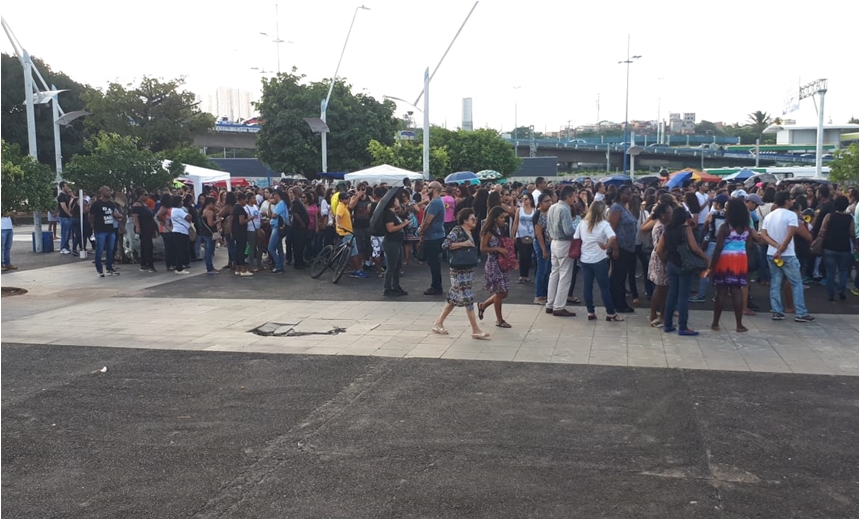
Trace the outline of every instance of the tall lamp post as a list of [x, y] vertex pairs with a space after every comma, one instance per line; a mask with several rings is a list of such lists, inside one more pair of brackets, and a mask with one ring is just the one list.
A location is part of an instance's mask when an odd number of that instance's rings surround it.
[[[367, 7], [363, 5], [357, 7], [350, 25], [342, 51], [327, 95], [325, 99], [321, 101], [321, 111], [320, 120], [325, 124], [327, 107], [330, 99], [338, 76], [339, 68], [341, 64], [357, 14], [361, 10], [371, 10]], [[327, 172], [327, 138], [328, 128], [320, 132], [321, 138], [322, 172]]]
[[[629, 147], [628, 138], [628, 132], [629, 88], [629, 78], [630, 64], [634, 61], [641, 58], [641, 55], [630, 56], [630, 36], [628, 33], [627, 58], [628, 59], [617, 62], [620, 64], [626, 64], [626, 85], [625, 108], [624, 138], [623, 142], [624, 143], [625, 152], [623, 155], [623, 168], [626, 175], [627, 173], [628, 166], [627, 149]], [[632, 178], [634, 174], [631, 170], [630, 177]]]
[[518, 158], [518, 131], [517, 133], [518, 123], [517, 118], [518, 106], [517, 91], [523, 87], [519, 86], [513, 86], [515, 93], [515, 109], [514, 132], [515, 154]]

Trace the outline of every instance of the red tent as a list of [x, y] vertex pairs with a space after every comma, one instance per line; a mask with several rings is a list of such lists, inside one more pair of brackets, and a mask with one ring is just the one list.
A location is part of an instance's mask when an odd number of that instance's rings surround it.
[[[231, 177], [230, 182], [232, 187], [243, 187], [248, 186], [251, 184], [243, 177]], [[227, 183], [227, 180], [222, 180], [212, 183], [203, 183], [208, 185], [212, 185], [218, 188], [226, 187]]]

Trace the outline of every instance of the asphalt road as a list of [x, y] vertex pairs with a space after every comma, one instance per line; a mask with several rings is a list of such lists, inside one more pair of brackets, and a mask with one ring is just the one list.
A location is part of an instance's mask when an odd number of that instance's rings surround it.
[[858, 378], [845, 377], [491, 362], [141, 350], [3, 344], [2, 349], [2, 516], [7, 517], [686, 517], [858, 517]]

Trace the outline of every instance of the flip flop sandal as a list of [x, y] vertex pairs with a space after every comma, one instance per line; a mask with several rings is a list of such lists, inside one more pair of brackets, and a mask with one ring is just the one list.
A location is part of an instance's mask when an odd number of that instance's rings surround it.
[[504, 328], [511, 328], [511, 325], [505, 321], [503, 319], [502, 321], [495, 324], [497, 327]]
[[471, 335], [473, 339], [486, 340], [490, 338], [490, 334], [486, 332], [483, 332], [479, 333], [474, 333]]
[[447, 335], [450, 333], [443, 327], [435, 326], [431, 329], [434, 333], [438, 334], [443, 335]]
[[483, 320], [484, 316], [485, 308], [480, 302], [478, 305], [478, 316], [479, 320]]

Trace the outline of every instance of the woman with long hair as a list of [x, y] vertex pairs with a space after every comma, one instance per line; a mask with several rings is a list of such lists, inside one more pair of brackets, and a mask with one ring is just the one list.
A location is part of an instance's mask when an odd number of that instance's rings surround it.
[[204, 261], [207, 275], [219, 275], [221, 272], [214, 268], [213, 261], [215, 249], [215, 244], [213, 236], [217, 227], [217, 217], [215, 208], [216, 202], [215, 197], [204, 197], [201, 212], [201, 225], [197, 236], [201, 237], [204, 244]]
[[233, 235], [233, 209], [237, 202], [236, 192], [224, 192], [223, 204], [220, 210], [218, 210], [217, 216], [220, 221], [219, 228], [221, 229], [222, 237], [228, 252], [228, 263], [221, 269], [234, 269], [236, 265], [236, 244]]
[[310, 216], [303, 201], [303, 193], [301, 187], [295, 186], [291, 189], [292, 200], [290, 207], [290, 214], [292, 217], [291, 241], [292, 239], [293, 265], [294, 269], [305, 269], [305, 252], [310, 224]]
[[[450, 267], [450, 286], [445, 307], [431, 330], [436, 334], [445, 335], [449, 334], [444, 325], [444, 321], [455, 307], [465, 307], [467, 316], [472, 330], [472, 339], [488, 339], [490, 334], [482, 331], [478, 324], [474, 310], [474, 301], [472, 289], [474, 266]], [[472, 232], [477, 223], [473, 208], [464, 208], [457, 213], [457, 224], [443, 241], [442, 248], [447, 251], [454, 251], [461, 248], [476, 247], [472, 237]]]
[[499, 256], [507, 256], [508, 252], [501, 242], [504, 235], [503, 229], [506, 227], [507, 215], [501, 206], [495, 206], [490, 210], [486, 221], [481, 231], [481, 250], [488, 255], [484, 267], [486, 290], [492, 294], [488, 299], [478, 305], [478, 319], [483, 319], [485, 309], [492, 304], [496, 315], [496, 326], [503, 328], [512, 327], [502, 317], [502, 302], [507, 297], [509, 290], [509, 280], [506, 273], [499, 264]]
[[408, 220], [403, 220], [399, 217], [400, 203], [398, 197], [391, 197], [389, 202], [383, 211], [383, 220], [385, 228], [385, 234], [382, 240], [382, 249], [384, 253], [387, 268], [384, 273], [384, 297], [395, 297], [404, 296], [408, 294], [400, 285], [400, 278], [402, 266], [402, 260], [404, 252], [403, 245], [405, 234], [404, 230], [410, 224]]
[[315, 257], [321, 249], [321, 225], [322, 217], [317, 197], [313, 191], [307, 190], [302, 193], [301, 200], [309, 217], [309, 223], [306, 240], [306, 250], [305, 257], [311, 259]]
[[589, 208], [584, 219], [578, 224], [573, 238], [582, 240], [580, 262], [583, 271], [584, 281], [583, 292], [588, 314], [588, 320], [595, 320], [596, 316], [593, 298], [593, 285], [596, 278], [606, 312], [606, 321], [624, 321], [617, 313], [614, 308], [609, 279], [609, 259], [606, 252], [610, 251], [615, 259], [618, 254], [618, 246], [616, 242], [616, 236], [611, 226], [605, 218], [606, 207], [603, 201], [595, 201]]
[[626, 303], [626, 290], [627, 274], [635, 265], [635, 241], [638, 228], [637, 220], [628, 208], [632, 195], [632, 188], [628, 185], [623, 185], [615, 191], [617, 197], [613, 198], [607, 193], [607, 205], [610, 199], [614, 200], [610, 208], [607, 220], [612, 227], [617, 239], [618, 249], [618, 256], [612, 260], [612, 266], [610, 280], [613, 302], [618, 313], [631, 313], [635, 310]]
[[[663, 325], [662, 317], [657, 314], [664, 312], [668, 290], [668, 278], [665, 261], [659, 256], [655, 247], [651, 252], [648, 267], [647, 276], [654, 286], [651, 303], [649, 322], [652, 327], [658, 327]], [[653, 208], [650, 214], [649, 220], [644, 223], [641, 229], [645, 232], [651, 234], [652, 244], [658, 244], [663, 234], [665, 227], [671, 221], [673, 205], [665, 203], [660, 203]]]
[[[696, 242], [695, 235], [688, 222], [690, 216], [687, 209], [683, 207], [676, 207], [673, 211], [671, 219], [664, 232], [656, 249], [660, 258], [666, 261], [668, 280], [668, 293], [666, 307], [664, 314], [664, 331], [668, 333], [678, 330], [678, 334], [682, 336], [698, 336], [698, 332], [688, 328], [688, 312], [689, 306], [688, 297], [695, 274], [682, 270], [682, 262], [678, 248], [686, 245], [691, 253], [697, 256], [707, 263], [709, 259], [701, 250]], [[678, 309], [678, 329], [673, 325], [674, 313]]]
[[160, 203], [160, 207], [155, 217], [159, 226], [158, 230], [164, 242], [164, 251], [166, 270], [170, 271], [176, 268], [171, 262], [175, 260], [174, 243], [172, 233], [172, 225], [171, 216], [173, 205], [172, 196], [168, 191], [161, 196]]
[[535, 210], [532, 197], [527, 193], [521, 196], [522, 207], [518, 208], [514, 215], [514, 219], [512, 229], [514, 230], [519, 262], [519, 275], [518, 284], [530, 283], [529, 275], [532, 263], [531, 261], [534, 249], [535, 233], [533, 218]]
[[748, 274], [747, 243], [754, 237], [760, 241], [754, 229], [750, 228], [750, 218], [749, 211], [744, 201], [740, 199], [729, 199], [725, 205], [724, 220], [720, 223], [716, 236], [715, 247], [710, 264], [712, 279], [717, 291], [713, 320], [711, 326], [712, 330], [719, 330], [719, 322], [726, 296], [730, 290], [736, 322], [736, 332], [747, 332], [742, 322], [744, 301], [742, 289], [748, 285]]
[[550, 249], [551, 239], [548, 230], [547, 215], [552, 203], [552, 198], [549, 193], [543, 192], [538, 197], [538, 205], [532, 218], [535, 232], [535, 240], [533, 244], [536, 260], [535, 289], [535, 295], [534, 304], [545, 305], [547, 301], [549, 278], [551, 271], [551, 264]]

